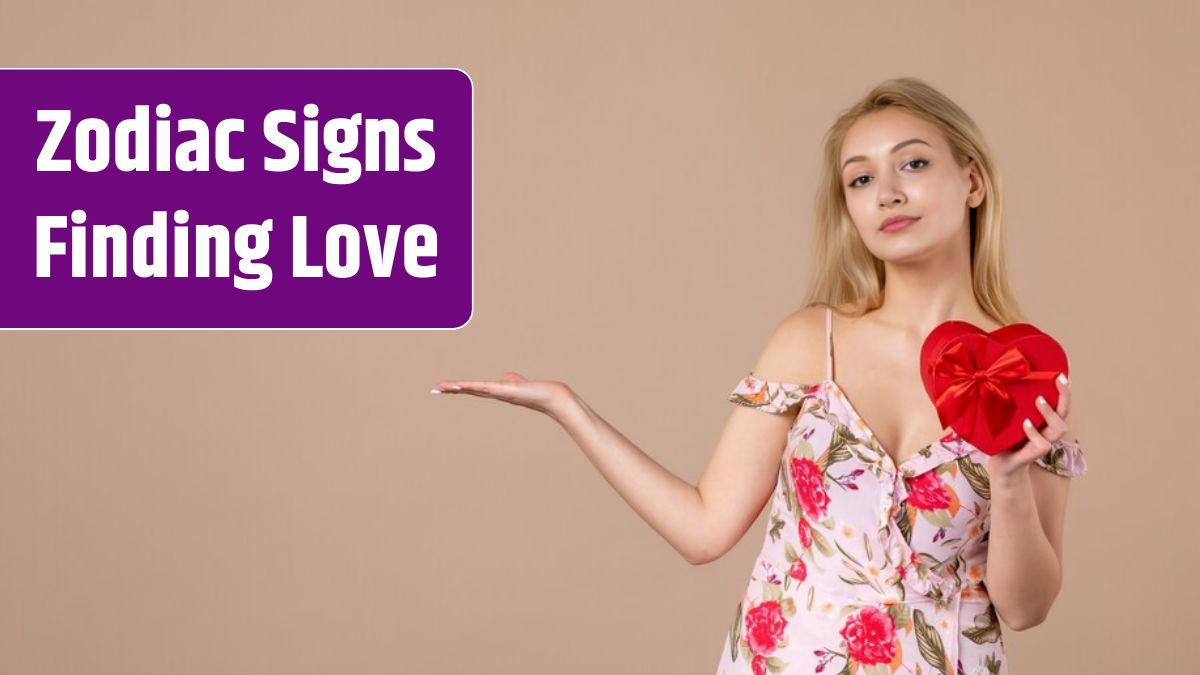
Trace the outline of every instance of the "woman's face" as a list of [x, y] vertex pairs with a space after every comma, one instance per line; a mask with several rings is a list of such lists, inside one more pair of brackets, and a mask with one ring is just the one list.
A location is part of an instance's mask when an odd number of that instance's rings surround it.
[[[859, 233], [871, 253], [882, 260], [897, 262], [914, 261], [942, 254], [969, 239], [969, 209], [982, 203], [984, 186], [975, 161], [962, 168], [955, 163], [948, 144], [935, 125], [901, 109], [886, 108], [861, 118], [851, 126], [844, 141], [839, 165], [848, 210]], [[894, 216], [913, 216], [916, 220], [898, 230], [880, 229], [886, 219]]]

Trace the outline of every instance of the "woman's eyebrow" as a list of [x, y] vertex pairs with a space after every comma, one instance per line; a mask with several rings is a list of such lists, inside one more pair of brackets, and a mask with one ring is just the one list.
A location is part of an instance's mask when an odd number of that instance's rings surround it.
[[[890, 153], [893, 154], [902, 148], [913, 143], [921, 143], [931, 147], [926, 141], [918, 138], [913, 138], [901, 142], [897, 144], [891, 149]], [[864, 161], [868, 158], [862, 155], [857, 155], [846, 160], [843, 164], [842, 169], [844, 169], [850, 163], [858, 161]]]

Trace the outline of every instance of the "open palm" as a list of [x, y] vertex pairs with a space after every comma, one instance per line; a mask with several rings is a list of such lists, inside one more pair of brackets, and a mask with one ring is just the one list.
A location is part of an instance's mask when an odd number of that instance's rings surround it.
[[573, 396], [569, 386], [562, 382], [545, 380], [529, 380], [515, 372], [507, 371], [497, 380], [441, 380], [431, 393], [467, 394], [496, 399], [556, 416], [563, 410], [565, 403]]

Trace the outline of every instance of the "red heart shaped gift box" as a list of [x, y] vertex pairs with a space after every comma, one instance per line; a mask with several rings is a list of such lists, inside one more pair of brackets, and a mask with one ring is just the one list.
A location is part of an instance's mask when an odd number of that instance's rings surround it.
[[989, 333], [969, 322], [948, 320], [934, 328], [922, 345], [920, 369], [925, 389], [933, 401], [942, 424], [951, 428], [963, 439], [986, 454], [995, 455], [1014, 448], [1028, 440], [1022, 425], [1026, 417], [1039, 429], [1045, 428], [1045, 420], [1036, 407], [1036, 397], [1041, 394], [1053, 408], [1058, 406], [1058, 389], [1053, 379], [1060, 373], [1069, 374], [1066, 352], [1055, 339], [1028, 323], [1009, 324]]

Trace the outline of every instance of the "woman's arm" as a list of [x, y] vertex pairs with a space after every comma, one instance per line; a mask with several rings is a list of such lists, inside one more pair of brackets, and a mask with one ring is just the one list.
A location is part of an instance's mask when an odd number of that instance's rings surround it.
[[1026, 433], [1030, 440], [1021, 450], [994, 456], [988, 461], [991, 490], [990, 525], [985, 584], [999, 616], [1014, 630], [1022, 630], [1038, 625], [1046, 619], [1062, 585], [1063, 536], [1068, 490], [1070, 479], [1035, 466], [1033, 462], [1050, 450], [1050, 442], [1055, 439], [1070, 442], [1065, 437], [1069, 392], [1066, 384], [1060, 381], [1058, 385], [1060, 392], [1058, 411], [1039, 402], [1039, 410], [1047, 420], [1047, 427], [1040, 432], [1026, 427]]
[[578, 397], [559, 421], [604, 478], [641, 517], [691, 564], [703, 564], [718, 558], [733, 546], [758, 515], [772, 491], [789, 421], [783, 416], [768, 416], [743, 408], [733, 410], [725, 430], [698, 484], [694, 485], [671, 472], [626, 438]]
[[[507, 373], [498, 381], [443, 380], [435, 392], [473, 395], [499, 399], [547, 414], [563, 427], [605, 479], [640, 516], [691, 564], [703, 564], [718, 558], [734, 546], [760, 514], [775, 486], [788, 432], [798, 413], [798, 405], [778, 414], [735, 406], [696, 486], [669, 471], [612, 426], [563, 382], [527, 380], [516, 373]], [[760, 377], [784, 382], [815, 383], [823, 366], [823, 309], [815, 307], [800, 309], [779, 323], [752, 370]]]
[[991, 511], [985, 586], [999, 614], [1013, 630], [1023, 630], [1043, 623], [1062, 586], [1062, 534], [1070, 479], [1028, 464], [1015, 476], [999, 476], [991, 479]]
[[[761, 512], [774, 489], [786, 436], [798, 410], [794, 408], [784, 414], [767, 414], [744, 407], [734, 408], [696, 486], [684, 480], [652, 459], [573, 393], [568, 402], [555, 417], [602, 475], [639, 516], [692, 564], [703, 564], [719, 558], [739, 541]], [[820, 360], [815, 348], [819, 343], [817, 310], [801, 309], [779, 324], [752, 370], [765, 378], [793, 382], [811, 382]]]

